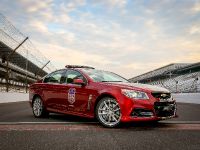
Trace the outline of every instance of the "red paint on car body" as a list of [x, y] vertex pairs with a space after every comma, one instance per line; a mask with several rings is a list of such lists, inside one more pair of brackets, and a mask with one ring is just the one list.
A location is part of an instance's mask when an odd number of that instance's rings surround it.
[[[121, 112], [121, 122], [140, 121], [153, 121], [172, 118], [176, 116], [176, 108], [173, 109], [174, 113], [170, 115], [158, 116], [155, 107], [155, 102], [159, 102], [161, 98], [157, 98], [152, 95], [152, 92], [158, 92], [153, 90], [148, 87], [140, 87], [130, 84], [132, 83], [104, 82], [97, 82], [92, 79], [82, 68], [73, 68], [73, 67], [60, 70], [66, 73], [68, 70], [72, 71], [76, 71], [80, 73], [84, 78], [86, 85], [69, 83], [63, 82], [65, 83], [44, 82], [48, 76], [48, 75], [38, 82], [31, 85], [30, 88], [30, 105], [35, 96], [39, 96], [42, 100], [44, 105], [48, 111], [53, 112], [75, 115], [84, 117], [93, 118], [95, 117], [95, 108], [97, 103], [101, 97], [108, 96], [113, 97], [119, 104]], [[126, 89], [145, 92], [149, 98], [148, 100], [130, 98], [121, 93], [121, 89]], [[133, 113], [135, 109], [147, 110], [153, 114], [149, 116], [142, 116], [138, 115], [134, 116]], [[68, 99], [69, 89], [75, 89], [75, 103], [70, 103]], [[82, 83], [82, 79], [74, 79], [78, 83]], [[170, 102], [176, 107], [175, 101]], [[160, 94], [167, 92], [161, 90]]]

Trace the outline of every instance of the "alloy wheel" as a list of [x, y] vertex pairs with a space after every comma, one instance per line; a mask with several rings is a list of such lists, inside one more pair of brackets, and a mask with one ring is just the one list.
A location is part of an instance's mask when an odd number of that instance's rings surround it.
[[33, 103], [33, 112], [36, 117], [40, 117], [42, 114], [43, 105], [41, 99], [40, 98], [36, 98]]
[[118, 125], [120, 123], [121, 115], [120, 108], [116, 100], [112, 98], [108, 98], [110, 97], [106, 98], [105, 98], [101, 100], [97, 108], [98, 108], [97, 113], [99, 121], [105, 126], [109, 127], [113, 127]]

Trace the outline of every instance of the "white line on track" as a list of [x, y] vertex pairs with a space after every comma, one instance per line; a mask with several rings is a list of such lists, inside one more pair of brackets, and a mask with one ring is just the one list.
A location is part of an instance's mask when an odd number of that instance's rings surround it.
[[[13, 125], [20, 124], [18, 125], [23, 124], [98, 124], [98, 122], [0, 122], [0, 125]], [[200, 121], [160, 121], [162, 122], [158, 122], [161, 124], [200, 124]]]
[[159, 123], [174, 124], [200, 124], [200, 121], [162, 121], [160, 122]]

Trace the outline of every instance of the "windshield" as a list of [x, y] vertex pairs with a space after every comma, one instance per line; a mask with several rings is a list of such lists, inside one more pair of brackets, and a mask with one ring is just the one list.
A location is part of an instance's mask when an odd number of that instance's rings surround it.
[[95, 81], [98, 82], [129, 82], [128, 80], [114, 73], [107, 71], [98, 70], [94, 69], [82, 69], [87, 75]]

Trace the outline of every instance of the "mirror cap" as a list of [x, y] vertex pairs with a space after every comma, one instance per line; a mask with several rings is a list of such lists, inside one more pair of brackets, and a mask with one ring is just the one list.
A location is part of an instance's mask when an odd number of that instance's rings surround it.
[[85, 85], [85, 82], [81, 79], [74, 79], [73, 82], [75, 84]]

